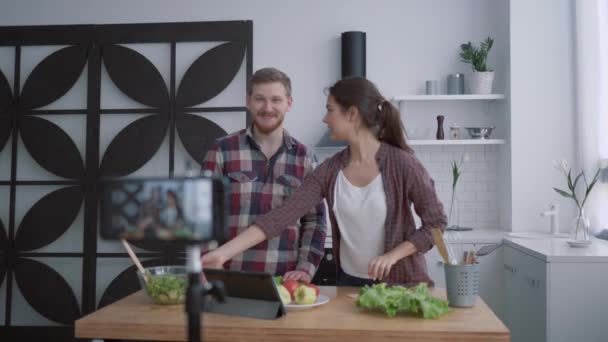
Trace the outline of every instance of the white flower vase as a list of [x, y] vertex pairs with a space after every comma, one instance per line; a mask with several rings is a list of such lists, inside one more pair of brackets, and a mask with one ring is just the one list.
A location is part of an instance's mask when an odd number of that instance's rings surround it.
[[491, 94], [492, 92], [494, 77], [494, 71], [489, 71], [487, 72], [472, 72], [465, 78], [467, 87], [467, 93], [472, 94]]
[[584, 210], [581, 210], [577, 216], [576, 216], [572, 222], [572, 229], [573, 239], [577, 241], [583, 241], [585, 242], [590, 241], [590, 222], [589, 218], [585, 215]]

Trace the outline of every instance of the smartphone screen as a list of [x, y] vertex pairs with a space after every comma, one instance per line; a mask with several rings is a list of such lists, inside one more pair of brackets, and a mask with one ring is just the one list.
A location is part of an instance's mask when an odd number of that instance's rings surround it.
[[126, 179], [106, 181], [102, 184], [101, 217], [101, 237], [108, 239], [147, 240], [194, 242], [205, 242], [216, 241], [221, 244], [225, 215], [226, 188], [221, 179], [204, 177], [195, 178], [170, 178]]

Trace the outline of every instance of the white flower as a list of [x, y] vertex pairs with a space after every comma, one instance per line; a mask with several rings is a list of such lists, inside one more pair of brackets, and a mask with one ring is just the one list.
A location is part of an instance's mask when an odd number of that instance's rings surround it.
[[566, 159], [562, 159], [558, 161], [553, 161], [553, 165], [555, 169], [567, 176], [570, 171], [570, 167]]
[[561, 161], [562, 171], [567, 176], [570, 171], [570, 166], [566, 159], [562, 159]]
[[604, 169], [608, 168], [608, 158], [604, 159], [600, 159], [599, 163], [599, 167], [600, 169]]

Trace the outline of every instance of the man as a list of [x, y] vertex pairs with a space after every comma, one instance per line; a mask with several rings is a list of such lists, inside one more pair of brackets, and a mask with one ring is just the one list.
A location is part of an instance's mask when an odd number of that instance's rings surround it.
[[[246, 129], [239, 131], [217, 140], [207, 153], [203, 166], [203, 171], [209, 170], [215, 175], [227, 177], [230, 183], [231, 194], [226, 237], [231, 240], [252, 223], [255, 217], [281, 205], [301, 183], [313, 168], [313, 159], [311, 151], [305, 146], [289, 135], [283, 127], [284, 116], [292, 107], [291, 82], [287, 75], [274, 68], [264, 68], [255, 72], [250, 81], [246, 101], [247, 107], [252, 116], [252, 125]], [[283, 275], [285, 280], [294, 279], [310, 283], [324, 254], [325, 230], [324, 206], [320, 203], [316, 208], [292, 224], [279, 236], [259, 244], [230, 260], [223, 267], [238, 270], [266, 272], [277, 275]]]

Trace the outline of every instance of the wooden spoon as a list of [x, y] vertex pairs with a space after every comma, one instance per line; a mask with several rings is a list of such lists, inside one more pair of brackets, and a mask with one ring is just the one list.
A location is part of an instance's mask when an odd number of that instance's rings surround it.
[[130, 246], [125, 239], [121, 239], [121, 241], [127, 252], [136, 266], [137, 266], [138, 270], [142, 273], [144, 280], [145, 283], [148, 284], [148, 275], [143, 266], [139, 260]]
[[451, 264], [450, 258], [448, 252], [446, 244], [445, 244], [441, 230], [437, 228], [432, 228], [431, 231], [434, 240], [439, 252], [443, 259], [446, 264]]

